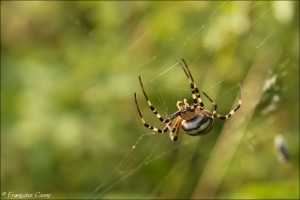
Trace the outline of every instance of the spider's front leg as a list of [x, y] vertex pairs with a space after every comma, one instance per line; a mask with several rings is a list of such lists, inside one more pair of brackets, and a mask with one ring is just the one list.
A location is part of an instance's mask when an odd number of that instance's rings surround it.
[[194, 103], [193, 108], [195, 108], [200, 105], [200, 109], [203, 110], [204, 108], [204, 104], [201, 98], [199, 90], [196, 85], [193, 78], [191, 73], [184, 59], [182, 59], [184, 66], [178, 61], [179, 65], [180, 64], [186, 75], [189, 80], [191, 89], [192, 91], [192, 96]]
[[136, 93], [134, 93], [135, 102], [136, 106], [137, 109], [142, 122], [145, 127], [159, 133], [164, 133], [168, 131], [168, 126], [167, 126], [162, 130], [158, 128], [152, 126], [147, 123], [146, 122], [140, 110], [137, 102]]
[[168, 122], [169, 123], [173, 120], [182, 113], [181, 112], [179, 109], [178, 111], [173, 114], [169, 117], [164, 120], [164, 124], [165, 122], [168, 126]]
[[163, 118], [158, 112], [152, 104], [147, 95], [144, 88], [142, 81], [140, 76], [139, 75], [139, 80], [141, 88], [143, 92], [144, 96], [146, 99], [149, 107], [155, 116], [162, 122], [166, 123], [166, 120], [164, 119]]

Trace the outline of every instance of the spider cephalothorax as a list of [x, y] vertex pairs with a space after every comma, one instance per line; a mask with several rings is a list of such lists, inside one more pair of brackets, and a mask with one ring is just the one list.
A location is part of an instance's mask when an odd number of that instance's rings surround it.
[[179, 100], [176, 105], [178, 109], [175, 113], [168, 117], [169, 118], [163, 119], [162, 117], [152, 105], [145, 92], [140, 75], [139, 79], [142, 90], [150, 108], [159, 120], [165, 124], [165, 126], [162, 130], [152, 126], [146, 123], [140, 111], [137, 101], [136, 97], [136, 93], [134, 94], [136, 106], [141, 119], [144, 126], [156, 132], [160, 133], [164, 133], [170, 130], [170, 137], [172, 141], [177, 141], [179, 131], [181, 127], [187, 134], [192, 136], [203, 135], [209, 132], [213, 125], [214, 118], [221, 119], [227, 119], [233, 115], [240, 107], [242, 102], [241, 97], [241, 84], [240, 86], [239, 101], [235, 108], [226, 115], [222, 115], [216, 114], [217, 105], [215, 103], [207, 94], [203, 92], [203, 93], [213, 105], [214, 107], [212, 112], [205, 109], [199, 91], [194, 82], [193, 78], [189, 69], [184, 59], [182, 59], [184, 66], [179, 62], [186, 75], [189, 80], [192, 92], [193, 104], [194, 105], [190, 106], [185, 98], [183, 102]]

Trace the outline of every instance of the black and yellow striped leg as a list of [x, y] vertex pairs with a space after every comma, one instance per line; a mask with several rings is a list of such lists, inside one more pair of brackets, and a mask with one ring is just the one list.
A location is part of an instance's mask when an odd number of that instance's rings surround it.
[[163, 118], [157, 111], [151, 103], [151, 102], [148, 97], [144, 89], [142, 81], [140, 75], [139, 77], [139, 81], [143, 92], [149, 106], [152, 111], [161, 122], [167, 123], [168, 121], [167, 119], [167, 121], [163, 119]]
[[142, 115], [138, 105], [136, 97], [136, 93], [134, 93], [135, 101], [136, 106], [142, 122], [145, 127], [150, 129], [156, 132], [160, 133], [164, 133], [168, 131], [169, 130], [168, 125], [167, 123], [166, 127], [162, 130], [160, 129], [152, 126], [146, 123]]
[[226, 115], [214, 114], [214, 116], [215, 118], [225, 120], [229, 118], [241, 107], [242, 101], [241, 99], [242, 95], [242, 91], [241, 84], [239, 84], [240, 89], [239, 98], [238, 104], [233, 108], [235, 109], [233, 109]]
[[[175, 127], [171, 130], [170, 131], [169, 135], [171, 140], [173, 141], [177, 141], [178, 137], [178, 135], [179, 129]], [[178, 126], [178, 124], [175, 125]]]
[[200, 93], [195, 83], [194, 84], [194, 80], [188, 67], [184, 59], [182, 59], [182, 60], [184, 64], [184, 66], [178, 61], [179, 65], [180, 64], [186, 75], [189, 80], [191, 89], [192, 91], [192, 96], [194, 104], [194, 107], [198, 107], [196, 106], [200, 105], [200, 109], [202, 110], [204, 109], [204, 105], [200, 96]]
[[216, 116], [217, 105], [204, 91], [203, 93], [209, 100], [213, 105], [214, 107], [212, 114], [212, 117], [213, 119], [215, 114]]
[[181, 111], [180, 110], [176, 112], [169, 117], [164, 120], [164, 123], [168, 123], [174, 119], [181, 114]]
[[177, 141], [178, 137], [178, 134], [181, 127], [181, 120], [182, 122], [181, 118], [178, 118], [172, 126], [173, 127], [169, 127], [170, 131], [169, 135], [172, 141]]

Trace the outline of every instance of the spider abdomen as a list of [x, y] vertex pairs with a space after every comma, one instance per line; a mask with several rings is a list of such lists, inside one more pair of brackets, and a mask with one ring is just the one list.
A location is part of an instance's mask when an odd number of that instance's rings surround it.
[[190, 120], [183, 120], [182, 123], [182, 127], [185, 131], [189, 131], [197, 129], [203, 124], [207, 122], [208, 120], [208, 118], [198, 115], [200, 116], [197, 116]]

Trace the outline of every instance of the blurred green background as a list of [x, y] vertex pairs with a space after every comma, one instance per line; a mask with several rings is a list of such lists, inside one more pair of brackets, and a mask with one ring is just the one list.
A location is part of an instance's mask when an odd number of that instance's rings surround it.
[[[196, 198], [204, 197], [226, 198], [299, 198], [299, 1], [195, 2], [127, 2], [33, 1], [1, 1], [1, 192], [23, 194], [41, 192], [55, 198]], [[236, 102], [239, 81], [243, 84], [243, 107], [227, 122], [216, 121], [213, 131], [202, 137], [190, 137], [181, 130], [178, 142], [172, 142], [167, 135], [154, 135], [142, 125], [135, 107], [133, 95], [136, 91], [139, 104], [147, 122], [161, 128], [163, 127], [148, 108], [138, 82], [138, 75], [142, 76], [148, 96], [163, 116], [176, 112], [176, 101], [185, 99], [192, 100], [187, 80], [176, 60], [182, 58], [186, 60], [200, 89], [207, 92], [218, 105], [218, 112], [224, 114], [230, 111]], [[274, 137], [279, 134], [284, 138], [289, 154], [288, 163], [282, 163], [277, 158], [279, 152], [274, 147]], [[226, 162], [226, 150], [214, 158], [212, 152], [219, 146], [217, 141], [225, 142], [234, 156]], [[222, 161], [223, 157], [226, 165], [218, 165], [215, 161], [209, 162], [218, 169], [226, 169], [224, 175], [212, 171], [220, 182], [216, 183], [209, 173], [208, 160]], [[231, 132], [228, 137], [220, 138], [226, 122]], [[203, 99], [208, 110], [212, 108], [209, 102]], [[199, 182], [208, 187], [199, 188]], [[236, 140], [234, 148], [229, 144]]]

